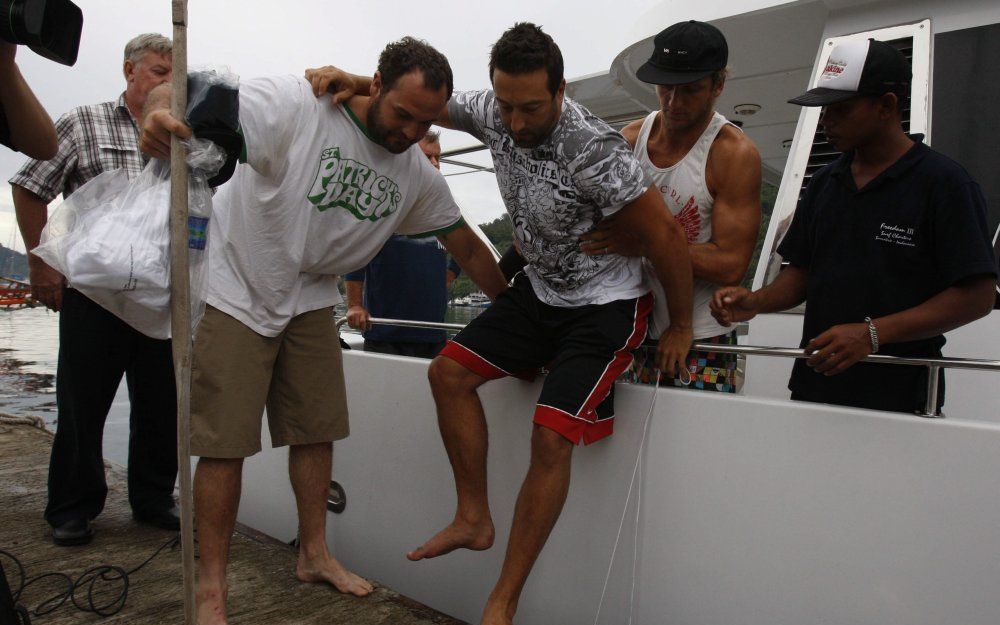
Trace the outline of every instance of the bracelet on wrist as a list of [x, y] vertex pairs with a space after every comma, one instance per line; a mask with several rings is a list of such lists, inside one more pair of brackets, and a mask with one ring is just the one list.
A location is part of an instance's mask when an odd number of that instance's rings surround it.
[[871, 317], [865, 317], [865, 322], [867, 323], [870, 342], [873, 355], [879, 351], [879, 344], [878, 331]]

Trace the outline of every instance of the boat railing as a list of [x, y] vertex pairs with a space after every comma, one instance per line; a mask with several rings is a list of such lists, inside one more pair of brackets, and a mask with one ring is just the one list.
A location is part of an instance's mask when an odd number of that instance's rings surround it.
[[[928, 371], [926, 401], [922, 412], [916, 412], [918, 416], [930, 418], [943, 418], [938, 405], [940, 393], [940, 372], [944, 369], [962, 369], [1000, 372], [1000, 360], [989, 360], [942, 357], [938, 358], [906, 357], [873, 354], [864, 358], [864, 362], [893, 365], [919, 366], [926, 367]], [[798, 359], [810, 357], [803, 349], [788, 347], [775, 347], [744, 345], [724, 345], [696, 342], [691, 346], [694, 350], [736, 354], [746, 356], [761, 356]], [[427, 329], [438, 329], [458, 332], [465, 328], [464, 324], [378, 318], [370, 318], [371, 324]], [[348, 321], [346, 317], [338, 319], [336, 323], [338, 330]], [[648, 339], [642, 345], [656, 347], [657, 341]]]

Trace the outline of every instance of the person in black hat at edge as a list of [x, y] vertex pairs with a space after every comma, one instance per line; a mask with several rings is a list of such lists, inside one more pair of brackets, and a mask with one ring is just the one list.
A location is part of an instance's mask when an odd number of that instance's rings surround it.
[[[906, 357], [938, 357], [945, 342], [944, 333], [987, 314], [992, 307], [997, 266], [986, 224], [986, 203], [979, 186], [960, 165], [923, 144], [923, 136], [903, 133], [901, 110], [909, 93], [910, 71], [906, 59], [889, 44], [870, 39], [844, 43], [834, 48], [815, 88], [788, 102], [800, 105], [824, 107], [820, 121], [829, 143], [843, 154], [813, 177], [803, 195], [789, 229], [777, 251], [790, 263], [770, 285], [753, 292], [737, 287], [720, 289], [713, 298], [712, 312], [722, 324], [749, 319], [759, 313], [780, 311], [807, 302], [801, 345], [810, 357], [796, 361], [789, 384], [792, 399], [910, 413], [923, 408], [926, 398], [927, 368], [857, 363], [873, 352]], [[945, 403], [942, 385], [938, 408]]]
[[[761, 158], [752, 141], [715, 109], [715, 102], [723, 91], [727, 77], [728, 47], [725, 37], [714, 25], [688, 20], [669, 27], [654, 37], [652, 57], [635, 72], [639, 79], [654, 86], [661, 108], [621, 129], [634, 154], [653, 181], [663, 200], [685, 231], [694, 273], [694, 337], [697, 342], [729, 345], [737, 343], [735, 330], [720, 325], [712, 316], [708, 305], [718, 287], [740, 284], [748, 268], [756, 242], [760, 219]], [[736, 355], [692, 350], [685, 358], [686, 369], [665, 382], [674, 386], [735, 393]], [[602, 221], [596, 230], [583, 236], [585, 252], [600, 253], [602, 244], [621, 254], [640, 255], [634, 234], [616, 226], [614, 218]], [[623, 378], [630, 382], [655, 383], [655, 351], [641, 346]], [[657, 301], [648, 335], [655, 339], [669, 323], [663, 290], [656, 278], [649, 276]]]

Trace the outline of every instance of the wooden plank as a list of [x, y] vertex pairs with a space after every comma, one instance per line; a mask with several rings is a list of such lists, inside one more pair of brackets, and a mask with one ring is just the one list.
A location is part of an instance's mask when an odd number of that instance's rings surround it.
[[[93, 565], [112, 564], [131, 570], [177, 534], [134, 523], [127, 503], [125, 469], [112, 463], [107, 466], [109, 493], [105, 511], [94, 521], [95, 539], [90, 545], [75, 547], [55, 547], [42, 516], [46, 498], [46, 481], [51, 434], [28, 425], [0, 425], [0, 548], [18, 557], [31, 577], [57, 570], [75, 577]], [[348, 597], [325, 585], [299, 583], [294, 577], [295, 554], [292, 548], [246, 527], [239, 527], [233, 539], [229, 571], [229, 615], [231, 623], [319, 625], [342, 623], [356, 625], [462, 625], [462, 622], [436, 612], [377, 583], [375, 592], [367, 598]], [[142, 625], [182, 622], [183, 616], [182, 562], [180, 548], [166, 549], [147, 566], [131, 576], [125, 607], [115, 616], [104, 618], [65, 605], [36, 621], [50, 625], [70, 625], [96, 623]], [[32, 609], [59, 587], [54, 584], [29, 588], [19, 602]], [[19, 580], [14, 564], [4, 560], [10, 583], [16, 590]]]
[[[190, 445], [190, 390], [192, 353], [191, 302], [189, 269], [188, 190], [188, 173], [185, 150], [176, 134], [171, 139], [170, 275], [171, 281], [171, 332], [177, 403], [177, 448], [182, 560], [184, 625], [196, 625], [193, 507], [193, 486], [191, 478]], [[171, 113], [176, 120], [184, 119], [187, 107], [187, 0], [171, 0], [173, 31]]]

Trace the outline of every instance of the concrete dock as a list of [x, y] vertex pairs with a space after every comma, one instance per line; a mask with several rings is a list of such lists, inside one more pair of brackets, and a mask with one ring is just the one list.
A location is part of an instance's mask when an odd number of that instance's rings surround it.
[[[107, 465], [109, 495], [105, 511], [94, 521], [95, 537], [91, 544], [78, 547], [56, 547], [51, 540], [48, 525], [41, 519], [46, 499], [46, 478], [52, 434], [30, 423], [30, 419], [0, 419], [0, 549], [18, 557], [29, 579], [50, 572], [62, 572], [75, 579], [92, 566], [115, 565], [130, 571], [144, 561], [177, 534], [137, 524], [131, 517], [125, 490], [125, 471], [121, 466]], [[374, 582], [377, 590], [367, 598], [348, 597], [325, 585], [302, 584], [294, 578], [295, 554], [292, 548], [248, 528], [238, 527], [233, 539], [229, 571], [229, 615], [231, 624], [462, 625], [462, 622], [436, 612]], [[32, 617], [32, 623], [59, 625], [94, 623], [143, 625], [183, 623], [180, 549], [167, 547], [144, 567], [130, 576], [126, 601], [119, 612], [107, 618], [77, 609], [69, 600], [51, 613]], [[61, 590], [59, 580], [49, 578], [27, 588], [17, 602], [31, 611]], [[113, 581], [95, 588], [96, 604], [107, 603], [122, 591], [122, 583]], [[15, 563], [0, 555], [11, 588], [16, 592], [22, 579]], [[86, 603], [86, 589], [75, 593], [80, 603]]]

